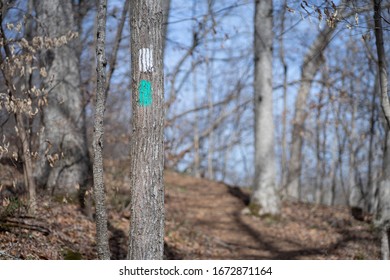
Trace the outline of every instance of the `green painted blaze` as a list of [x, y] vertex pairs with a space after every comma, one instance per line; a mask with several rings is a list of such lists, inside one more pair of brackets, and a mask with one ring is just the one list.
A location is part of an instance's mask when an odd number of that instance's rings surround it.
[[152, 103], [152, 91], [151, 82], [146, 80], [141, 80], [140, 83], [138, 90], [139, 92], [139, 105], [142, 106], [150, 106]]

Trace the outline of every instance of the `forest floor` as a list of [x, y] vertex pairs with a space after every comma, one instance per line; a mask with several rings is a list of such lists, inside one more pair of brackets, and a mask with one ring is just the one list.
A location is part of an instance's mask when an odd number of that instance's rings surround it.
[[[354, 220], [346, 207], [330, 207], [299, 203], [284, 203], [280, 219], [261, 218], [245, 214], [244, 210], [248, 201], [248, 191], [207, 180], [194, 178], [190, 176], [167, 171], [165, 175], [166, 189], [166, 213], [165, 258], [170, 259], [379, 259], [380, 255], [379, 241], [375, 230], [370, 223]], [[96, 259], [94, 222], [83, 215], [75, 204], [70, 203], [65, 199], [48, 201], [46, 197], [40, 202], [36, 219], [25, 215], [22, 207], [14, 201], [7, 201], [7, 207], [3, 206], [0, 218], [0, 259]], [[124, 206], [128, 201], [129, 193], [123, 181], [126, 176], [120, 172], [113, 172], [108, 168], [107, 182], [108, 187], [110, 244], [113, 259], [125, 259], [127, 251], [127, 240], [129, 224], [129, 214]]]

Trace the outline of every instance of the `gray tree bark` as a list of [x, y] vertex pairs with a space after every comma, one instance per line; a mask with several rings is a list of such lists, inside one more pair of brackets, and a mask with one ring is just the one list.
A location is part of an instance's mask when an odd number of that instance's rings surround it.
[[[193, 174], [196, 178], [200, 178], [201, 177], [200, 170], [200, 151], [199, 130], [199, 121], [198, 112], [195, 112], [194, 131], [194, 157]], [[192, 73], [193, 77], [193, 83], [192, 81], [194, 96], [194, 104], [196, 108], [198, 105], [197, 86], [197, 70], [195, 66], [194, 57], [192, 57], [192, 65], [193, 69]]]
[[273, 22], [273, 13], [272, 0], [262, 1], [257, 0], [255, 3], [255, 12], [254, 51], [255, 66], [254, 87], [255, 121], [255, 176], [253, 186], [253, 191], [251, 196], [250, 209], [253, 214], [260, 215], [278, 215], [280, 212], [280, 200], [276, 188], [276, 167], [274, 145], [274, 130], [273, 109], [272, 70]]
[[[352, 215], [357, 219], [362, 219], [363, 209], [364, 208], [362, 190], [358, 184], [356, 177], [356, 168], [357, 170], [355, 154], [356, 152], [354, 146], [354, 142], [356, 142], [357, 135], [356, 130], [356, 115], [358, 103], [353, 99], [351, 121], [351, 125], [348, 142], [349, 157], [348, 172], [350, 191], [348, 203], [349, 207], [350, 205]], [[371, 145], [372, 141], [370, 140], [370, 149], [369, 153], [371, 154], [371, 149], [372, 151]], [[369, 176], [370, 181], [371, 172], [368, 172]], [[369, 137], [372, 138], [372, 133]], [[369, 154], [369, 161], [371, 160]], [[373, 123], [371, 120], [371, 126]], [[353, 87], [350, 88], [353, 90]]]
[[105, 53], [105, 37], [107, 6], [107, 0], [99, 0], [97, 19], [98, 20], [96, 45], [97, 67], [97, 87], [94, 123], [93, 144], [92, 143], [94, 156], [93, 161], [94, 195], [95, 201], [96, 215], [97, 250], [99, 259], [110, 260], [110, 253], [108, 237], [107, 216], [105, 198], [105, 193], [103, 171], [103, 153], [104, 131], [104, 115], [106, 99], [106, 73], [105, 71], [107, 63]]
[[164, 139], [163, 135], [164, 123], [164, 92], [163, 69], [163, 12], [160, 0], [134, 0], [130, 2], [132, 6], [131, 25], [132, 75], [132, 132], [130, 144], [130, 180], [131, 184], [129, 245], [128, 250], [128, 259], [162, 259], [164, 244], [164, 183], [163, 178], [164, 156]]
[[[279, 36], [279, 55], [281, 62], [283, 66], [283, 102], [282, 125], [281, 148], [282, 149], [281, 154], [281, 169], [282, 167], [281, 176], [281, 184], [283, 188], [286, 185], [287, 175], [287, 117], [288, 113], [287, 104], [287, 94], [288, 88], [287, 84], [288, 76], [288, 67], [285, 56], [284, 41], [284, 36]], [[287, 8], [287, 0], [284, 0], [283, 9], [281, 16], [280, 31], [281, 34], [285, 32], [285, 24]]]
[[381, 96], [381, 105], [386, 121], [386, 138], [384, 148], [384, 153], [382, 179], [379, 188], [379, 195], [378, 220], [379, 226], [381, 230], [381, 247], [382, 259], [389, 260], [390, 258], [390, 179], [390, 104], [388, 94], [388, 88], [387, 73], [386, 58], [383, 39], [383, 31], [381, 14], [381, 0], [374, 0], [374, 12], [375, 32], [377, 52], [378, 60], [379, 80]]
[[168, 24], [169, 16], [170, 12], [171, 0], [162, 0], [162, 4], [163, 14], [163, 53], [164, 55], [167, 40], [168, 30]]
[[377, 212], [378, 200], [377, 193], [378, 195], [377, 188], [378, 184], [375, 178], [373, 164], [376, 152], [379, 152], [374, 147], [376, 124], [376, 112], [377, 102], [376, 104], [377, 95], [379, 92], [379, 76], [375, 80], [374, 88], [371, 99], [370, 125], [369, 146], [369, 151], [367, 163], [368, 176], [368, 180], [367, 184], [368, 194], [367, 209], [370, 214], [374, 214]]
[[[87, 145], [85, 127], [85, 117], [83, 99], [80, 88], [80, 79], [78, 67], [79, 61], [74, 42], [70, 42], [58, 48], [48, 49], [42, 54], [43, 66], [47, 69], [48, 79], [52, 82], [45, 87], [49, 88], [48, 105], [44, 108], [43, 117], [44, 130], [40, 136], [40, 154], [42, 158], [37, 167], [35, 174], [38, 185], [45, 186], [53, 193], [67, 194], [75, 192], [78, 185], [83, 190], [89, 177], [90, 161]], [[75, 27], [73, 17], [71, 1], [49, 0], [42, 0], [34, 2], [38, 19], [38, 35], [52, 38], [65, 35]], [[59, 157], [59, 161], [55, 163], [53, 167], [49, 166], [47, 157], [56, 153]]]
[[322, 149], [321, 130], [320, 128], [322, 124], [321, 119], [322, 110], [323, 106], [322, 107], [323, 99], [324, 95], [322, 94], [318, 96], [318, 104], [316, 108], [317, 112], [316, 113], [316, 122], [317, 128], [315, 134], [315, 140], [316, 162], [316, 169], [315, 186], [314, 195], [315, 199], [315, 203], [320, 204], [322, 203], [323, 195], [323, 172], [324, 172], [322, 168]]

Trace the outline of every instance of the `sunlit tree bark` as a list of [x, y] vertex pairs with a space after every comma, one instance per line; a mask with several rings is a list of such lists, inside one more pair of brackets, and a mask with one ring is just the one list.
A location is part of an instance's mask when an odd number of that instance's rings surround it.
[[255, 121], [255, 176], [253, 186], [253, 192], [251, 196], [250, 210], [257, 215], [267, 215], [265, 214], [278, 215], [280, 212], [280, 200], [276, 188], [276, 167], [274, 145], [273, 93], [272, 84], [272, 49], [273, 39], [272, 22], [273, 18], [272, 13], [272, 0], [261, 1], [257, 0], [255, 6], [254, 54], [255, 66], [254, 87]]
[[130, 187], [131, 191], [130, 210], [130, 229], [128, 255], [128, 259], [162, 259], [164, 244], [164, 184], [163, 179], [164, 157], [164, 139], [163, 135], [164, 125], [164, 93], [163, 70], [163, 12], [160, 0], [132, 0], [131, 5], [131, 40], [132, 62], [132, 131], [130, 147]]

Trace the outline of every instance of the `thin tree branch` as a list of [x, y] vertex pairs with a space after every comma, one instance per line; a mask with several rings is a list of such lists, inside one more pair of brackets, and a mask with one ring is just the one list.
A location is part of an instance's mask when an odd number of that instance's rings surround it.
[[108, 93], [110, 89], [111, 82], [112, 76], [116, 68], [117, 58], [117, 56], [120, 44], [122, 40], [122, 34], [128, 11], [129, 4], [129, 0], [126, 0], [123, 7], [121, 18], [116, 35], [114, 42], [111, 59], [110, 58], [109, 65], [109, 70], [107, 74], [105, 93], [105, 97], [107, 100]]

